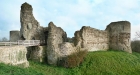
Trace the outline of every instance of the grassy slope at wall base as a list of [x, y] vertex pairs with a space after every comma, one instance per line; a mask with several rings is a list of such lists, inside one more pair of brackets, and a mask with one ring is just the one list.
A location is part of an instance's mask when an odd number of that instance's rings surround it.
[[89, 52], [85, 58], [83, 63], [77, 67], [70, 69], [65, 68], [61, 67], [52, 66], [45, 64], [38, 63], [30, 61], [30, 67], [28, 68], [21, 68], [7, 65], [3, 64], [0, 64], [0, 75], [12, 75], [10, 74], [19, 75], [139, 75], [140, 73], [140, 53], [132, 53], [132, 54], [124, 52], [116, 51], [98, 51], [96, 52]]

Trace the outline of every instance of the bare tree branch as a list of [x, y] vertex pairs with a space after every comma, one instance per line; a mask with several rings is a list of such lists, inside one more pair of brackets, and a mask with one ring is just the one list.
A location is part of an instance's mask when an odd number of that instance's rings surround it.
[[140, 38], [140, 31], [137, 31], [136, 33], [136, 37], [139, 38]]
[[2, 40], [2, 42], [7, 42], [9, 40], [5, 37], [3, 37]]

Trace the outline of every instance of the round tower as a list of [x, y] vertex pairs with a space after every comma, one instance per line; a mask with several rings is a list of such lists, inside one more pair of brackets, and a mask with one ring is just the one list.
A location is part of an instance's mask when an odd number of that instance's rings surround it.
[[127, 52], [132, 53], [130, 42], [131, 42], [130, 38], [131, 32], [130, 34], [131, 30], [131, 26], [130, 22], [126, 21], [119, 21], [117, 22], [113, 22], [108, 25], [106, 29], [107, 32], [108, 30], [109, 36], [109, 49], [116, 50], [122, 50]]

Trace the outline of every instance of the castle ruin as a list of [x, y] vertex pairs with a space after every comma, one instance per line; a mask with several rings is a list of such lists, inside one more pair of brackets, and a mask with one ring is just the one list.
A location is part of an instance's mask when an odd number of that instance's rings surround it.
[[[16, 38], [18, 38], [21, 40], [39, 40], [41, 41], [41, 45], [40, 46], [32, 47], [27, 47], [27, 52], [28, 50], [27, 57], [28, 58], [32, 60], [36, 60], [41, 62], [44, 60], [45, 60], [50, 64], [56, 65], [58, 60], [71, 54], [78, 51], [77, 49], [80, 48], [80, 50], [97, 51], [104, 50], [102, 51], [113, 50], [120, 50], [132, 53], [131, 47], [130, 44], [130, 38], [131, 32], [130, 34], [131, 27], [129, 26], [131, 26], [130, 22], [126, 21], [122, 21], [114, 22], [110, 23], [105, 30], [101, 30], [93, 28], [89, 26], [83, 26], [80, 30], [75, 32], [74, 34], [73, 43], [69, 43], [67, 39], [67, 35], [65, 31], [60, 27], [58, 27], [52, 22], [51, 21], [48, 25], [48, 27], [41, 27], [38, 21], [34, 18], [33, 13], [32, 14], [33, 9], [31, 5], [25, 2], [21, 7], [20, 16], [21, 28], [19, 32], [20, 32], [19, 35], [17, 31], [11, 31], [10, 34], [10, 39], [11, 41], [15, 41], [19, 40]], [[48, 59], [43, 59], [46, 57]], [[14, 35], [16, 34], [17, 36]]]
[[90, 51], [106, 50], [110, 50], [108, 49], [115, 50], [120, 50], [125, 51], [131, 53], [132, 53], [130, 42], [131, 42], [130, 39], [130, 24], [131, 26], [130, 22], [126, 21], [120, 21], [116, 22], [113, 22], [109, 24], [105, 30], [100, 30], [93, 28], [85, 26], [84, 25], [80, 31], [76, 31], [75, 34], [75, 38], [74, 42], [75, 46], [80, 46], [81, 48], [85, 48], [89, 50]]

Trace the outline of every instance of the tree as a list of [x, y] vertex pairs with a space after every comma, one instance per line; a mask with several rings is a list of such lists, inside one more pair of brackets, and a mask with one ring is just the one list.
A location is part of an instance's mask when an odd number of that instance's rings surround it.
[[139, 38], [140, 38], [140, 31], [137, 31], [136, 33], [136, 37]]
[[131, 40], [131, 45], [132, 51], [136, 52], [140, 52], [140, 40], [133, 40], [132, 42]]
[[131, 45], [132, 51], [136, 52], [140, 52], [140, 31], [137, 31], [136, 34], [136, 38], [135, 38], [131, 41]]
[[74, 38], [67, 37], [67, 42], [73, 43]]
[[3, 37], [1, 41], [3, 42], [7, 42], [9, 40], [5, 37]]

